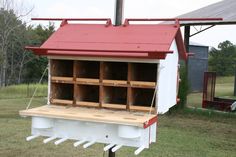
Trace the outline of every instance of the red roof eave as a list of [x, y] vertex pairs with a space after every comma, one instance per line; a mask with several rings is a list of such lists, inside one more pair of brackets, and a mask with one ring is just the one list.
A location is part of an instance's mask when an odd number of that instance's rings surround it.
[[123, 57], [130, 58], [138, 58], [157, 59], [165, 59], [166, 55], [170, 53], [173, 53], [173, 51], [164, 51], [166, 50], [160, 51], [145, 51], [141, 50], [137, 51], [126, 50], [128, 51], [114, 50], [103, 50], [83, 49], [64, 49], [50, 48], [32, 47], [28, 47], [27, 45], [26, 49], [29, 50], [33, 51], [36, 55], [49, 56], [75, 56], [102, 57], [116, 57], [125, 58]]

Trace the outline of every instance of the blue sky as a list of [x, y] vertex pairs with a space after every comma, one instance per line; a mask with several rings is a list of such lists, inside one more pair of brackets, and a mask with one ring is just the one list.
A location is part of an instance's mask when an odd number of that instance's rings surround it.
[[[94, 18], [102, 18], [104, 17], [113, 19], [114, 15], [114, 0], [19, 0], [26, 4], [26, 8], [35, 7], [30, 17], [64, 17], [83, 18], [87, 17]], [[124, 14], [125, 18], [169, 18], [177, 16], [191, 11], [205, 6], [217, 2], [221, 0], [125, 0], [125, 5]], [[213, 46], [217, 46], [219, 42], [223, 41], [228, 39], [229, 40], [236, 44], [236, 26], [216, 26], [207, 31], [195, 36], [190, 40], [205, 45]], [[42, 24], [47, 25], [48, 23], [47, 21]], [[36, 24], [39, 22], [35, 22], [31, 23], [32, 24]]]

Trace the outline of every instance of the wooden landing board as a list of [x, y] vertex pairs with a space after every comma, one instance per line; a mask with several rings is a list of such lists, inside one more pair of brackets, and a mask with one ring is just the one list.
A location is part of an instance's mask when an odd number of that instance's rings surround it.
[[54, 83], [73, 83], [73, 77], [63, 77], [51, 76], [51, 81]]
[[127, 86], [127, 81], [123, 80], [105, 80], [104, 78], [103, 82], [105, 85], [118, 86]]
[[80, 84], [88, 84], [95, 85], [99, 85], [99, 79], [95, 79], [83, 78], [76, 78], [77, 83]]
[[72, 105], [73, 103], [73, 101], [72, 100], [68, 100], [56, 99], [51, 99], [51, 103], [56, 104], [61, 104], [68, 105]]
[[20, 115], [23, 116], [35, 116], [52, 118], [56, 118], [72, 120], [78, 120], [85, 121], [102, 123], [117, 124], [127, 125], [140, 127], [145, 128], [149, 126], [157, 121], [157, 115], [151, 114], [151, 115], [143, 113], [132, 112], [124, 111], [116, 111], [105, 109], [86, 108], [84, 107], [71, 107], [61, 106], [51, 105], [47, 105], [45, 106], [39, 107], [31, 109], [25, 110], [20, 111]]
[[145, 88], [155, 88], [156, 84], [156, 82], [152, 82], [138, 81], [130, 81], [131, 86], [133, 87], [137, 87], [138, 89], [138, 87]]
[[76, 105], [78, 105], [86, 107], [99, 107], [99, 103], [93, 102], [80, 101], [76, 101]]

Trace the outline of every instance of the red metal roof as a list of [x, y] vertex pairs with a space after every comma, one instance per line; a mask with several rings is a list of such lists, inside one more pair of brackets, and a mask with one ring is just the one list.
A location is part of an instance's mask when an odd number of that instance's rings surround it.
[[60, 28], [56, 32], [52, 34], [46, 42], [40, 47], [26, 47], [32, 50], [36, 53], [34, 54], [43, 55], [54, 55], [77, 56], [93, 56], [116, 57], [121, 57], [144, 58], [151, 58], [164, 59], [167, 53], [172, 53], [170, 46], [175, 38], [181, 59], [186, 59], [186, 53], [179, 25], [173, 24], [127, 24], [120, 26], [114, 26], [109, 23], [109, 20], [106, 25], [102, 24], [68, 24], [66, 19], [64, 20]]

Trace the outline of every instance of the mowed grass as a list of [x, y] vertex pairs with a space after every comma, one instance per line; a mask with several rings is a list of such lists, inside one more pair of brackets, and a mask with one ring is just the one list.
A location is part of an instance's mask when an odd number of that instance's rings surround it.
[[[212, 111], [208, 113], [200, 114], [194, 111], [190, 112], [186, 111], [174, 112], [159, 117], [157, 137], [157, 142], [151, 145], [150, 149], [144, 151], [138, 156], [143, 157], [235, 157], [236, 151], [236, 118], [235, 114], [219, 114], [217, 113], [213, 114]], [[76, 148], [73, 147], [73, 141], [69, 140], [56, 147], [52, 142], [48, 144], [43, 144], [43, 138], [36, 139], [30, 142], [26, 142], [25, 138], [30, 135], [31, 125], [31, 119], [20, 117], [18, 114], [19, 110], [25, 109], [29, 101], [29, 98], [19, 98], [15, 99], [0, 99], [0, 157], [69, 157], [103, 157], [103, 144], [96, 144], [87, 149], [83, 149], [82, 147]], [[132, 157], [135, 150], [134, 148], [122, 147], [116, 154], [117, 157]], [[46, 97], [37, 98], [33, 100], [31, 107], [37, 107], [46, 104]]]
[[[233, 99], [236, 99], [236, 96], [233, 96], [234, 88], [234, 76], [227, 76], [225, 77], [217, 77], [216, 80], [215, 96], [217, 97]], [[202, 105], [202, 93], [192, 93], [188, 95], [187, 100], [187, 104], [188, 106], [197, 107], [201, 107]]]
[[20, 98], [24, 98], [31, 97], [33, 94], [36, 88], [37, 88], [37, 93], [36, 91], [35, 97], [40, 97], [45, 96], [43, 97], [47, 96], [47, 84], [23, 84], [19, 85], [13, 85], [5, 87], [0, 88], [0, 99], [5, 99]]
[[[206, 157], [210, 156], [220, 157], [224, 156], [231, 157], [235, 156], [236, 150], [235, 151], [236, 143], [236, 125], [234, 117], [227, 117], [223, 118], [201, 116], [192, 114], [185, 114], [175, 113], [170, 115], [160, 116], [159, 119], [158, 134], [157, 143], [151, 145], [151, 148], [141, 153], [140, 157], [167, 157], [177, 156], [186, 157], [192, 157], [199, 156]], [[12, 99], [5, 101], [0, 99], [0, 155], [5, 157], [16, 156], [23, 157], [28, 156], [45, 157], [49, 156], [53, 157], [76, 156], [86, 157], [91, 156], [102, 157], [104, 144], [96, 144], [89, 149], [75, 148], [73, 146], [73, 141], [69, 141], [57, 146], [52, 143], [46, 145], [42, 143], [43, 138], [36, 139], [31, 142], [26, 142], [25, 137], [30, 135], [30, 118], [22, 118], [18, 116], [18, 110], [24, 109], [29, 99]], [[123, 157], [126, 156], [133, 156], [134, 149], [132, 148], [124, 147], [117, 152], [117, 156]], [[44, 98], [38, 98], [33, 101], [34, 107], [47, 102]]]

